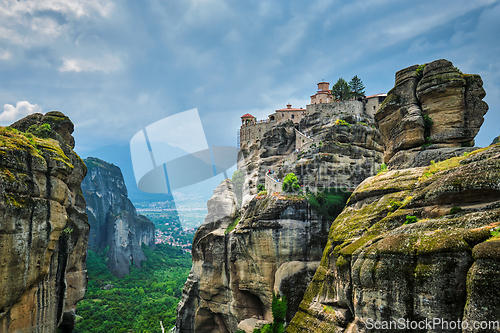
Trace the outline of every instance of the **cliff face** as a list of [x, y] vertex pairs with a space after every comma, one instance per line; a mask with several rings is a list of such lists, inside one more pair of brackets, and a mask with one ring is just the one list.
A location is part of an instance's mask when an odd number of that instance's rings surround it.
[[140, 263], [146, 258], [141, 248], [142, 242], [151, 247], [154, 247], [155, 225], [144, 216], [138, 215], [134, 206], [127, 197], [127, 191], [122, 174], [119, 168], [96, 158], [88, 158], [84, 160], [89, 172], [82, 183], [82, 189], [87, 205], [86, 209], [91, 229], [88, 248], [94, 251], [103, 250], [108, 246], [107, 259], [108, 268], [113, 275], [121, 277], [129, 273], [129, 268], [132, 263], [140, 268]]
[[[385, 147], [384, 160], [391, 167], [399, 168], [415, 166], [402, 164], [401, 160], [417, 160], [424, 144], [430, 149], [453, 148], [456, 153], [461, 154], [464, 150], [458, 152], [457, 147], [469, 147], [474, 145], [474, 138], [477, 134], [483, 122], [483, 117], [489, 106], [482, 100], [486, 94], [482, 87], [483, 83], [479, 75], [462, 74], [450, 61], [442, 59], [423, 65], [415, 65], [401, 70], [396, 73], [395, 86], [388, 94], [384, 102], [375, 115], [376, 120], [384, 141]], [[424, 158], [426, 163], [430, 161]]]
[[[500, 229], [500, 146], [496, 145], [487, 149], [425, 167], [391, 171], [366, 179], [354, 192], [347, 206], [332, 225], [322, 261], [287, 332], [365, 332], [367, 320], [388, 321], [402, 318], [412, 321], [439, 318], [449, 321], [468, 321], [497, 320], [500, 309], [499, 293], [500, 253], [500, 239], [490, 232]], [[418, 221], [406, 225], [407, 216], [414, 216]]]
[[[81, 192], [80, 185], [87, 171], [83, 162], [72, 149], [75, 141], [71, 135], [74, 124], [61, 112], [49, 112], [45, 114], [33, 114], [10, 126], [24, 132], [30, 128], [45, 140], [7, 128], [0, 128], [0, 213], [1, 217], [0, 232], [0, 332], [55, 332], [58, 328], [63, 332], [71, 332], [74, 326], [76, 303], [84, 296], [86, 288], [85, 262], [89, 228], [85, 211], [85, 202]], [[52, 130], [41, 128], [41, 124], [50, 124]]]
[[[440, 324], [421, 330], [427, 332], [449, 331], [464, 332], [480, 332], [473, 325], [475, 321], [496, 321], [500, 312], [499, 292], [500, 252], [500, 145], [468, 151], [458, 147], [461, 142], [471, 142], [478, 130], [487, 107], [480, 99], [484, 96], [479, 76], [463, 76], [448, 61], [440, 60], [427, 65], [420, 80], [415, 77], [417, 66], [397, 72], [396, 87], [390, 92], [387, 102], [376, 115], [386, 146], [385, 156], [393, 170], [368, 178], [357, 187], [343, 211], [332, 224], [323, 257], [296, 315], [285, 332], [347, 332], [390, 331], [389, 327], [373, 326], [374, 322], [418, 323], [437, 319], [455, 323], [465, 321], [469, 326], [451, 330]], [[438, 142], [432, 149], [424, 150], [416, 146], [422, 144], [425, 131], [430, 131], [432, 142]], [[432, 115], [433, 125], [425, 127], [423, 113]], [[491, 327], [484, 331], [498, 332], [499, 327]], [[410, 326], [397, 326], [401, 329], [411, 329]]]
[[[256, 322], [272, 321], [271, 305], [273, 292], [285, 295], [290, 302], [286, 319], [290, 320], [297, 308], [307, 285], [319, 263], [326, 238], [329, 222], [322, 219], [309, 209], [306, 200], [272, 196], [252, 199], [241, 217], [237, 216], [237, 201], [232, 189], [232, 183], [227, 179], [214, 191], [214, 195], [208, 203], [208, 214], [205, 222], [198, 230], [193, 241], [193, 267], [184, 289], [183, 296], [178, 308], [177, 332], [234, 332], [240, 327], [251, 331]], [[234, 220], [239, 221], [234, 230], [228, 227]]]
[[265, 134], [263, 138], [250, 145], [243, 144], [238, 155], [238, 167], [245, 175], [243, 202], [242, 206], [246, 205], [257, 192], [257, 185], [265, 183], [265, 173], [270, 169], [276, 171], [274, 178], [283, 179], [286, 174], [293, 172], [297, 175], [303, 188], [315, 189], [319, 187], [335, 187], [354, 188], [366, 178], [375, 174], [382, 162], [383, 144], [381, 135], [374, 125], [373, 119], [367, 115], [362, 116], [350, 111], [351, 104], [358, 103], [362, 110], [362, 102], [351, 101], [325, 105], [324, 109], [308, 107], [308, 114], [297, 126], [302, 133], [308, 133], [309, 139], [296, 131], [291, 120], [277, 125]]

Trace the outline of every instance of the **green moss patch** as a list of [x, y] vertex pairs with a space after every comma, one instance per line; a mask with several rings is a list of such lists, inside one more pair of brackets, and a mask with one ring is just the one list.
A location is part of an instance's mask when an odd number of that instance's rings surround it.
[[234, 220], [233, 221], [226, 229], [224, 233], [224, 234], [228, 234], [235, 229], [239, 222], [241, 218], [242, 217], [239, 217]]

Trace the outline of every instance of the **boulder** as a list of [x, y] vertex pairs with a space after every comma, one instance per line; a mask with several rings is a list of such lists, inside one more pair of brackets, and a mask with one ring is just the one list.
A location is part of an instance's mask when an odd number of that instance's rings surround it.
[[[384, 160], [391, 169], [398, 168], [391, 159], [399, 152], [420, 148], [424, 149], [428, 146], [438, 148], [470, 147], [474, 145], [474, 140], [483, 122], [483, 117], [488, 109], [488, 105], [482, 100], [485, 95], [482, 81], [479, 75], [464, 74], [449, 61], [442, 59], [427, 64], [411, 66], [397, 72], [395, 87], [389, 91], [388, 95], [381, 107], [375, 115], [375, 119], [382, 135], [385, 145]], [[401, 165], [401, 155], [396, 159]], [[415, 159], [414, 155], [408, 157]]]

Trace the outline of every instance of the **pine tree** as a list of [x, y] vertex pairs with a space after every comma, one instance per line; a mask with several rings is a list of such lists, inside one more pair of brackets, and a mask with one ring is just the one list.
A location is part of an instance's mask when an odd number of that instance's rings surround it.
[[365, 92], [364, 91], [365, 88], [361, 80], [355, 75], [351, 80], [348, 85], [349, 85], [350, 90], [353, 94], [356, 100], [358, 96], [364, 96]]
[[332, 88], [331, 92], [335, 99], [338, 100], [346, 100], [350, 98], [351, 97], [351, 93], [349, 85], [343, 78], [339, 78], [337, 82], [332, 86]]

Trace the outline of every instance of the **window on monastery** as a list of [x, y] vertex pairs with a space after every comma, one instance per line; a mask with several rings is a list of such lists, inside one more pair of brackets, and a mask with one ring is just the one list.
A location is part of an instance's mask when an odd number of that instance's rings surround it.
[[294, 116], [292, 113], [291, 118], [294, 119], [295, 114]]

